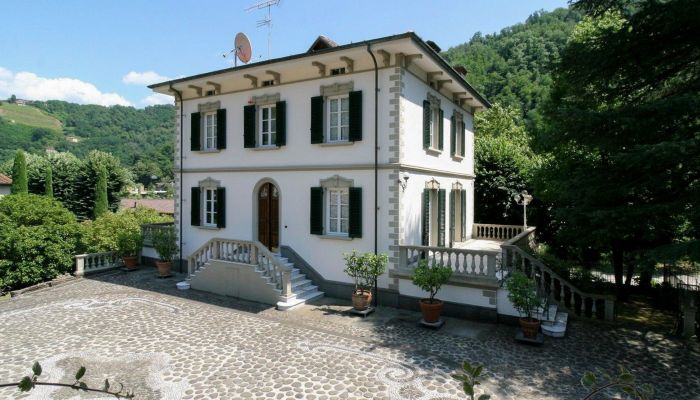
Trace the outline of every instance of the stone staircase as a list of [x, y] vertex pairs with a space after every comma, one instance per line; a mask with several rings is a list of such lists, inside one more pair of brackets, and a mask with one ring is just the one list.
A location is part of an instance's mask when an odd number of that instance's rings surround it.
[[541, 321], [541, 329], [543, 334], [551, 337], [560, 338], [565, 337], [568, 321], [568, 312], [560, 311], [557, 304], [550, 304], [546, 303], [544, 307], [539, 308], [537, 311], [533, 313], [533, 316]]
[[[287, 267], [291, 268], [292, 272], [292, 296], [285, 301], [281, 301], [277, 302], [276, 306], [278, 310], [285, 311], [301, 305], [307, 302], [324, 296], [324, 292], [319, 291], [317, 286], [303, 273], [290, 262], [287, 258], [283, 257], [278, 253], [273, 253], [277, 260]], [[276, 290], [282, 292], [278, 289], [274, 289]]]

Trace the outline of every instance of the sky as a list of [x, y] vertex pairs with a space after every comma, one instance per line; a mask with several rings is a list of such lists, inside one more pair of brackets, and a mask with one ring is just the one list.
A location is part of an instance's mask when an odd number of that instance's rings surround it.
[[[267, 16], [267, 8], [245, 11], [261, 0], [181, 0], [175, 1], [147, 0], [92, 1], [66, 0], [33, 0], [29, 1], [5, 1], [0, 4], [0, 100], [12, 95], [29, 100], [56, 99], [85, 104], [145, 106], [172, 103], [172, 97], [153, 93], [145, 86], [169, 79], [232, 67], [234, 59], [221, 57], [232, 49], [235, 34], [242, 31], [249, 37], [253, 47], [253, 62], [268, 59], [268, 28], [255, 26]], [[323, 34], [342, 44], [412, 31], [425, 40], [433, 40], [444, 50], [468, 41], [476, 32], [489, 34], [523, 21], [533, 12], [567, 6], [566, 0], [429, 0], [362, 0], [342, 1], [280, 0], [279, 4], [271, 7], [270, 59], [305, 52], [318, 35]]]

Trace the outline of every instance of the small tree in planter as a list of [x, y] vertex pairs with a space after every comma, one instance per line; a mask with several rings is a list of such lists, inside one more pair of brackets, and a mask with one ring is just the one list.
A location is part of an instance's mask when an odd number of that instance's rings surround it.
[[535, 338], [539, 332], [540, 326], [540, 321], [533, 317], [533, 311], [543, 306], [543, 300], [537, 295], [535, 282], [529, 278], [522, 272], [516, 271], [507, 280], [505, 286], [508, 291], [508, 298], [520, 315], [519, 323], [525, 337], [530, 338]]
[[433, 323], [439, 322], [443, 306], [443, 302], [435, 298], [442, 285], [446, 283], [450, 278], [452, 274], [452, 269], [441, 264], [437, 264], [430, 266], [427, 260], [420, 260], [414, 271], [412, 279], [413, 284], [420, 288], [424, 291], [429, 293], [429, 298], [419, 300], [424, 322]]
[[156, 261], [156, 265], [160, 276], [169, 276], [171, 271], [173, 258], [178, 251], [179, 248], [176, 242], [177, 238], [174, 227], [168, 227], [170, 228], [158, 229], [153, 234], [153, 246], [159, 255], [161, 261]]
[[388, 259], [387, 255], [383, 254], [376, 255], [372, 253], [359, 254], [355, 251], [344, 254], [344, 258], [346, 265], [344, 272], [354, 280], [355, 286], [352, 296], [353, 308], [359, 311], [363, 311], [368, 308], [372, 298], [372, 286], [377, 277], [384, 273]]
[[137, 265], [137, 256], [143, 245], [143, 238], [140, 232], [136, 231], [127, 230], [118, 233], [116, 241], [117, 243], [117, 254], [123, 259], [124, 265], [127, 269], [135, 269]]

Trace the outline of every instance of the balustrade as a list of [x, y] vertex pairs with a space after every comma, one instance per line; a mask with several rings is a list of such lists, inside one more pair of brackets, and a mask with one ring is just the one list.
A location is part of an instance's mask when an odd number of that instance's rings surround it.
[[481, 239], [503, 241], [508, 240], [520, 234], [524, 231], [523, 226], [513, 225], [485, 224], [473, 223], [472, 239]]
[[492, 252], [453, 248], [407, 245], [399, 246], [400, 251], [399, 270], [412, 271], [417, 265], [420, 260], [425, 259], [432, 265], [439, 264], [450, 267], [453, 272], [453, 277], [486, 277], [495, 279], [497, 261], [496, 263], [497, 254]]
[[75, 257], [76, 263], [75, 276], [82, 276], [86, 274], [110, 269], [118, 267], [121, 265], [121, 261], [115, 252], [103, 252], [99, 253], [92, 253], [77, 255]]
[[174, 227], [174, 223], [168, 222], [166, 223], [161, 223], [147, 224], [141, 225], [141, 231], [143, 239], [143, 245], [147, 247], [153, 247], [153, 238], [156, 231], [171, 229]]

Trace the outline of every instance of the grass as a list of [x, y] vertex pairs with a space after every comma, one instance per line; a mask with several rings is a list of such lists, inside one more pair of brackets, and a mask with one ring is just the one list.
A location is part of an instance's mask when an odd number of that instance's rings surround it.
[[16, 123], [30, 126], [40, 128], [50, 129], [60, 131], [62, 130], [61, 122], [55, 118], [32, 106], [27, 105], [23, 106], [3, 102], [0, 106], [0, 117]]

